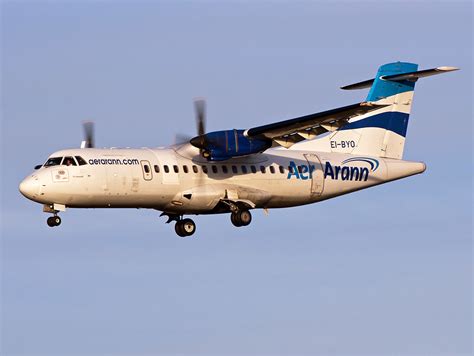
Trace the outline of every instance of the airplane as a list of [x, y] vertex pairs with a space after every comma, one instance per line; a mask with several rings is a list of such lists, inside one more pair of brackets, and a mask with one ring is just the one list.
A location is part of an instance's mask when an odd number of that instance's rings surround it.
[[43, 205], [43, 211], [52, 215], [47, 219], [47, 225], [54, 228], [62, 223], [58, 214], [69, 208], [138, 208], [155, 209], [168, 218], [167, 223], [175, 221], [175, 231], [179, 237], [188, 237], [196, 232], [196, 223], [185, 215], [216, 214], [230, 214], [231, 223], [237, 227], [248, 226], [252, 220], [251, 210], [293, 207], [322, 201], [363, 189], [422, 173], [427, 169], [425, 163], [403, 160], [404, 145], [416, 81], [421, 78], [459, 70], [455, 67], [440, 67], [418, 71], [417, 63], [395, 62], [380, 66], [375, 78], [342, 87], [345, 91], [370, 88], [364, 101], [334, 109], [251, 128], [205, 132], [205, 102], [202, 98], [195, 101], [197, 136], [164, 148], [95, 148], [93, 122], [84, 123], [85, 137], [80, 148], [60, 150], [50, 155], [44, 164], [35, 167], [35, 171], [20, 183], [19, 190], [26, 198]]

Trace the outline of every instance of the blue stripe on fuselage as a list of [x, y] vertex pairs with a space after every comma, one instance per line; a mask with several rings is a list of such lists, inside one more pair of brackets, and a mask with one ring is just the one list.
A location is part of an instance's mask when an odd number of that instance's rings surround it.
[[361, 128], [373, 127], [386, 129], [396, 133], [404, 137], [406, 136], [409, 114], [398, 112], [385, 112], [379, 114], [368, 117], [355, 122], [351, 122], [341, 128], [340, 130], [360, 129]]

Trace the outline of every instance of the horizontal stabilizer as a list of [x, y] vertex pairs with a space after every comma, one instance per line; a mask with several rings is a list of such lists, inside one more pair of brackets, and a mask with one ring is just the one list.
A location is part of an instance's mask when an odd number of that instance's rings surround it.
[[385, 80], [396, 81], [407, 80], [412, 81], [416, 81], [417, 79], [434, 75], [441, 74], [447, 72], [459, 70], [460, 68], [443, 66], [444, 67], [439, 67], [425, 70], [393, 75], [382, 76], [381, 79]]
[[346, 90], [353, 90], [369, 88], [371, 87], [375, 79], [372, 79], [368, 80], [356, 83], [341, 87], [341, 89]]
[[[405, 80], [414, 82], [421, 78], [444, 73], [458, 70], [460, 68], [443, 66], [435, 68], [423, 70], [404, 73], [398, 74], [381, 76], [380, 79], [384, 80], [395, 81], [401, 81]], [[372, 79], [360, 82], [341, 87], [341, 89], [346, 90], [354, 90], [359, 89], [370, 88], [374, 82], [375, 79]]]

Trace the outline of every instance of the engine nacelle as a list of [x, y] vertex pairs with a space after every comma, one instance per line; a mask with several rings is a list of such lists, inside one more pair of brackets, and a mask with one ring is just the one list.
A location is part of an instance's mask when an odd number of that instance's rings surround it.
[[273, 142], [269, 139], [251, 138], [244, 136], [244, 130], [237, 130], [217, 131], [198, 136], [191, 139], [190, 143], [194, 146], [201, 149], [203, 157], [211, 161], [221, 161], [229, 159], [233, 157], [243, 156], [256, 153], [262, 152], [271, 147]]

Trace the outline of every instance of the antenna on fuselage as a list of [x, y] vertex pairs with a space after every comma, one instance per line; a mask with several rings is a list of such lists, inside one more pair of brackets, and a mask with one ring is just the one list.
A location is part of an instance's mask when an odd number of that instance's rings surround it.
[[94, 122], [90, 121], [85, 121], [83, 122], [84, 134], [84, 139], [81, 143], [81, 148], [93, 148], [95, 147], [94, 140]]

